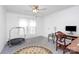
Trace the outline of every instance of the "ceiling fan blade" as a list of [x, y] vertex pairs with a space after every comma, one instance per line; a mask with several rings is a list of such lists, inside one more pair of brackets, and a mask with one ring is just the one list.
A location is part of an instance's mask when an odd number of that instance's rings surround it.
[[48, 10], [45, 8], [41, 9], [38, 10]]

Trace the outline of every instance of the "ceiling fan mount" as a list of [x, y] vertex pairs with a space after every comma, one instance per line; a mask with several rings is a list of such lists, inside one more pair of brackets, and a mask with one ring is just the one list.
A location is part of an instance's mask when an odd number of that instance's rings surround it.
[[33, 11], [35, 9], [39, 10], [39, 6], [37, 5], [33, 5], [32, 7]]

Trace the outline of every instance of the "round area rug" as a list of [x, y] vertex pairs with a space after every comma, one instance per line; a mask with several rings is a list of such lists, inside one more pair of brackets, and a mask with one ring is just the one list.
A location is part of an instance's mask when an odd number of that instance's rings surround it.
[[52, 54], [52, 53], [49, 49], [39, 46], [31, 46], [29, 47], [23, 48], [15, 52], [17, 53], [14, 54]]

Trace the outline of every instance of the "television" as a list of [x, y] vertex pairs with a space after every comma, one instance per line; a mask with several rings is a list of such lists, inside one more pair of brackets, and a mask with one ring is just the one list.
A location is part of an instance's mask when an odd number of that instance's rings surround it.
[[72, 32], [76, 32], [76, 26], [66, 26], [65, 30], [68, 31]]

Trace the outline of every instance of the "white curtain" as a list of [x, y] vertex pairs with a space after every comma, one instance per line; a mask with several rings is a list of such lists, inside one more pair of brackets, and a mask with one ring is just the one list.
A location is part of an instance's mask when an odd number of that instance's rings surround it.
[[[32, 35], [36, 34], [36, 21], [31, 19], [21, 18], [19, 20], [19, 25], [20, 27], [24, 27], [25, 29], [25, 34], [28, 35]], [[22, 35], [22, 32], [21, 33]]]

